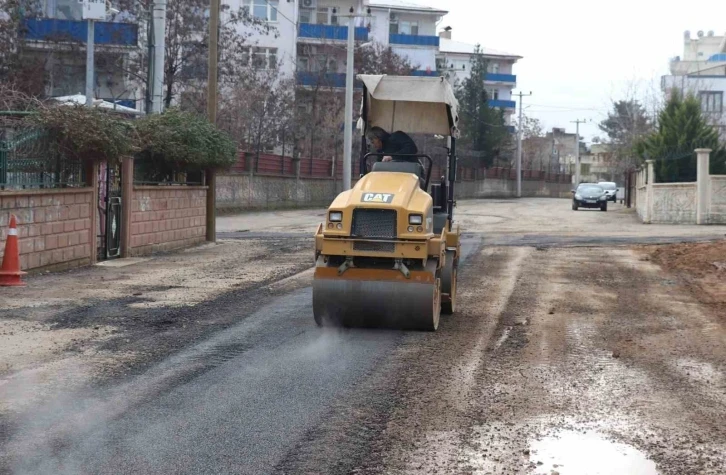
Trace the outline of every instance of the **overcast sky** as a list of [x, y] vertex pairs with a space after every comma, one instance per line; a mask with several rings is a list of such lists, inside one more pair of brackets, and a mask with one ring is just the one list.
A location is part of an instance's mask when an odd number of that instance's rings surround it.
[[568, 131], [575, 132], [575, 119], [592, 119], [592, 124], [581, 125], [581, 133], [587, 141], [594, 135], [602, 135], [595, 124], [605, 117], [612, 98], [623, 97], [631, 84], [637, 84], [642, 94], [659, 87], [661, 75], [668, 73], [668, 58], [683, 54], [683, 31], [690, 30], [694, 38], [698, 30], [714, 30], [719, 37], [726, 32], [726, 0], [696, 0], [676, 2], [669, 8], [666, 0], [611, 0], [607, 2], [564, 0], [505, 2], [493, 2], [478, 0], [413, 0], [418, 3], [449, 10], [439, 27], [452, 26], [453, 39], [514, 53], [524, 57], [515, 66], [514, 72], [517, 76], [517, 92], [532, 92], [533, 96], [524, 98], [525, 114], [541, 120], [546, 130], [556, 127], [566, 127]]

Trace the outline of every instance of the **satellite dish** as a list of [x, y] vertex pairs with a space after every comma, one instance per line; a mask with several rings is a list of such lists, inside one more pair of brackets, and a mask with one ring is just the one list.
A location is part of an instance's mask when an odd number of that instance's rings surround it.
[[704, 34], [703, 30], [699, 30], [697, 34], [698, 37], [701, 38], [705, 35]]
[[684, 37], [685, 39], [689, 39], [690, 37], [690, 31], [686, 30], [684, 33]]
[[707, 36], [709, 37], [713, 37], [715, 33], [713, 32], [715, 31], [712, 30], [708, 31]]

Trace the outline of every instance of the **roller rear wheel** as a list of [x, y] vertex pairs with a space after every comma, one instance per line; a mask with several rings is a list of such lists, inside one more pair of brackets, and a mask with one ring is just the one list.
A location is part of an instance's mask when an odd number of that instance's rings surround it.
[[458, 268], [458, 264], [455, 251], [446, 251], [445, 262], [444, 268], [442, 270], [441, 283], [441, 292], [442, 296], [441, 301], [441, 313], [448, 315], [453, 314], [456, 309], [457, 270]]

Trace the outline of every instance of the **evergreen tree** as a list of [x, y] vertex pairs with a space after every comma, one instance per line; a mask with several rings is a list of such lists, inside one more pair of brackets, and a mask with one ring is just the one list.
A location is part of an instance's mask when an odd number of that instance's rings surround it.
[[459, 102], [460, 128], [462, 132], [462, 147], [478, 153], [481, 157], [483, 165], [490, 166], [496, 159], [501, 157], [510, 144], [511, 136], [505, 125], [503, 111], [490, 107], [487, 102], [490, 98], [486, 92], [485, 81], [488, 63], [481, 52], [481, 47], [477, 45], [471, 63], [470, 75], [456, 90], [456, 95]]
[[698, 148], [711, 148], [710, 172], [714, 174], [726, 174], [726, 153], [720, 140], [718, 130], [710, 125], [702, 115], [700, 101], [692, 95], [684, 97], [678, 92], [674, 90], [664, 109], [660, 112], [656, 131], [646, 137], [636, 146], [636, 150], [641, 158], [655, 159], [656, 181], [664, 182], [695, 181], [697, 165], [694, 150]]

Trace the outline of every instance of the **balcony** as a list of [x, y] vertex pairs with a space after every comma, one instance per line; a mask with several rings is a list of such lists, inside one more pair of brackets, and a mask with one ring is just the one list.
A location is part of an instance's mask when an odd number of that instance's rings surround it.
[[389, 37], [389, 43], [393, 45], [405, 45], [422, 46], [439, 47], [440, 42], [440, 38], [437, 36], [413, 35], [401, 34], [391, 34]]
[[[297, 76], [296, 81], [298, 86], [313, 87], [344, 88], [346, 87], [346, 73], [327, 73], [323, 74], [314, 72], [296, 72]], [[354, 81], [354, 88], [358, 89], [363, 87], [359, 81]]]
[[[298, 37], [302, 38], [322, 40], [329, 40], [346, 41], [348, 33], [348, 26], [315, 24], [301, 23], [298, 29]], [[369, 33], [367, 27], [355, 27], [355, 41], [368, 41], [368, 37]]]
[[501, 100], [494, 99], [486, 101], [490, 107], [504, 109], [516, 109], [516, 102], [509, 100]]
[[509, 74], [505, 74], [487, 73], [485, 76], [485, 81], [489, 82], [506, 83], [516, 83], [516, 75]]
[[[86, 43], [88, 30], [88, 23], [84, 21], [67, 20], [44, 18], [40, 19], [32, 18], [27, 18], [23, 20], [24, 29], [23, 33], [26, 40], [39, 41], [48, 41], [75, 42]], [[136, 24], [125, 23], [95, 22], [95, 45], [138, 46], [138, 28]]]

